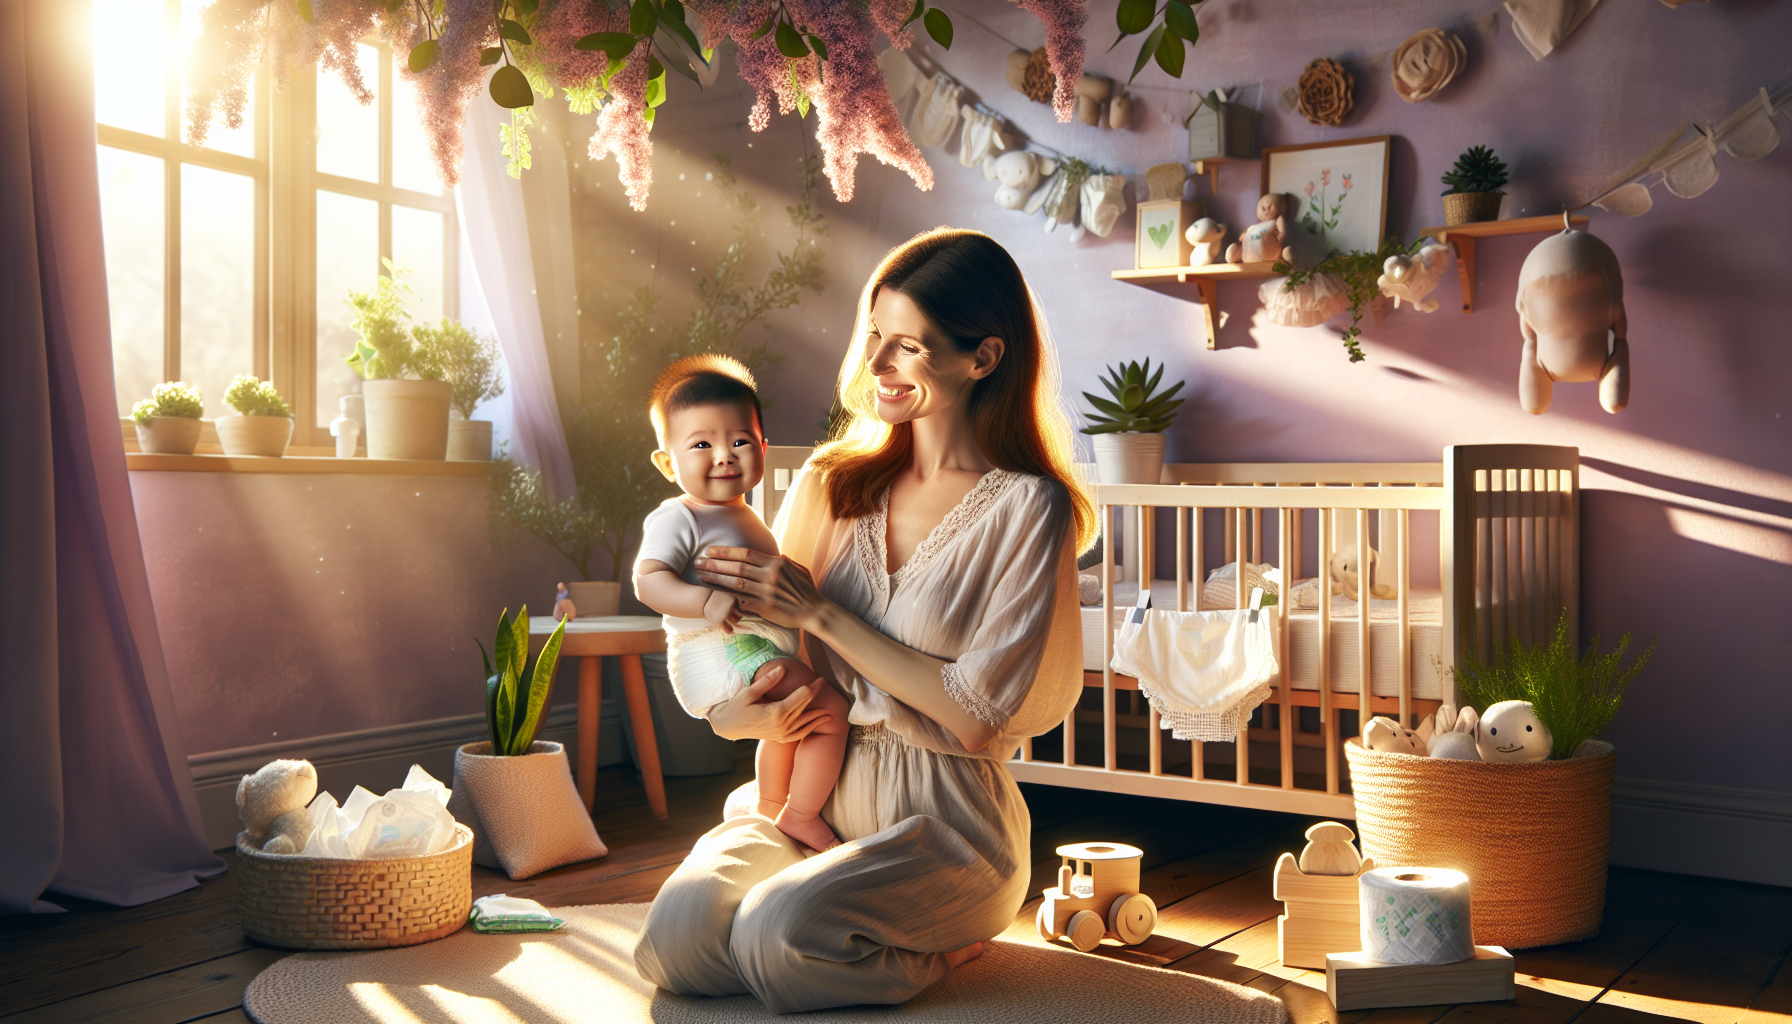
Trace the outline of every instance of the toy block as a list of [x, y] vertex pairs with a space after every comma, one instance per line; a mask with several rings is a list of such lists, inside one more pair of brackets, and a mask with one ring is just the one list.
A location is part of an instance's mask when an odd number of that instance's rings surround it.
[[1452, 964], [1385, 964], [1370, 960], [1364, 952], [1331, 953], [1325, 957], [1327, 995], [1338, 1011], [1411, 1006], [1428, 1006], [1514, 999], [1515, 960], [1503, 947], [1478, 945], [1472, 958]]
[[1356, 873], [1348, 875], [1322, 875], [1301, 873], [1293, 854], [1285, 853], [1279, 858], [1273, 878], [1273, 897], [1285, 903], [1287, 912], [1278, 918], [1278, 949], [1283, 965], [1319, 970], [1325, 967], [1327, 954], [1348, 951], [1361, 946], [1358, 877], [1375, 866], [1372, 858], [1364, 858]]

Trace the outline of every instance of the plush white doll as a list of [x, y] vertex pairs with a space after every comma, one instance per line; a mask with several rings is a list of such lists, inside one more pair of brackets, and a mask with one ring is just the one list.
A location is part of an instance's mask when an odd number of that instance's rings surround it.
[[[1353, 543], [1342, 546], [1334, 553], [1329, 566], [1332, 594], [1341, 593], [1351, 601], [1359, 600], [1360, 559], [1357, 545]], [[1396, 596], [1395, 588], [1389, 584], [1374, 584], [1370, 587], [1371, 597], [1386, 600]], [[1369, 574], [1372, 580], [1379, 553], [1370, 547], [1368, 561], [1370, 569]]]
[[1056, 172], [1057, 160], [1032, 152], [1012, 151], [986, 157], [983, 164], [985, 178], [1000, 181], [1000, 186], [994, 197], [997, 205], [1009, 210], [1019, 210], [1026, 206], [1029, 198], [1037, 191], [1043, 178]]
[[1370, 720], [1363, 729], [1362, 738], [1364, 746], [1371, 750], [1386, 752], [1396, 752], [1426, 757], [1428, 752], [1425, 744], [1415, 731], [1391, 719], [1378, 716]]
[[1623, 302], [1621, 270], [1614, 253], [1606, 244], [1586, 231], [1565, 230], [1540, 242], [1526, 257], [1519, 276], [1516, 299], [1523, 342], [1519, 379], [1520, 406], [1529, 413], [1542, 414], [1550, 405], [1553, 382], [1599, 382], [1599, 401], [1606, 411], [1616, 414], [1627, 406], [1629, 386], [1627, 320]]
[[1226, 249], [1226, 262], [1231, 263], [1261, 262], [1279, 259], [1291, 261], [1294, 257], [1294, 250], [1287, 246], [1288, 230], [1285, 217], [1286, 202], [1282, 194], [1268, 193], [1261, 197], [1256, 208], [1257, 222], [1242, 232], [1238, 241]]
[[240, 819], [252, 845], [266, 852], [281, 854], [296, 854], [302, 851], [313, 827], [306, 807], [316, 795], [317, 779], [315, 769], [309, 762], [301, 760], [274, 760], [250, 775], [244, 775], [235, 794]]
[[1445, 759], [1480, 760], [1475, 737], [1475, 728], [1478, 723], [1478, 715], [1472, 707], [1464, 707], [1459, 712], [1454, 705], [1446, 702], [1440, 706], [1435, 716], [1428, 716], [1420, 725], [1419, 735], [1426, 743], [1431, 757]]
[[1476, 732], [1476, 744], [1481, 760], [1525, 763], [1546, 760], [1550, 755], [1553, 739], [1549, 730], [1538, 716], [1532, 704], [1527, 701], [1508, 700], [1492, 704], [1480, 719]]
[[1185, 237], [1192, 247], [1190, 266], [1202, 266], [1222, 261], [1222, 242], [1227, 230], [1225, 225], [1205, 217], [1192, 222], [1185, 233]]
[[1434, 312], [1438, 307], [1438, 301], [1426, 297], [1436, 288], [1443, 275], [1448, 263], [1449, 246], [1429, 241], [1411, 256], [1402, 254], [1389, 257], [1384, 263], [1384, 272], [1378, 280], [1378, 287], [1383, 295], [1394, 299], [1395, 309], [1399, 308], [1402, 300], [1422, 312]]

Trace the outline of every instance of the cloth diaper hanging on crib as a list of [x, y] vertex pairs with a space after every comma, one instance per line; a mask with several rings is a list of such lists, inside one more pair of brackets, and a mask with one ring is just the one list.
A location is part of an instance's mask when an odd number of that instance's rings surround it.
[[1240, 725], [1268, 695], [1278, 671], [1274, 614], [1249, 609], [1199, 612], [1147, 610], [1131, 612], [1116, 638], [1111, 668], [1139, 679], [1139, 688], [1176, 739], [1210, 742], [1235, 742]]

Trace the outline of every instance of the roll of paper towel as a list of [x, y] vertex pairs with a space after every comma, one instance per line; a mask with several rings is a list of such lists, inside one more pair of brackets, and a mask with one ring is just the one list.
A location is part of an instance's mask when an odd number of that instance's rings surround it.
[[1377, 962], [1399, 964], [1448, 964], [1470, 959], [1474, 954], [1470, 909], [1470, 885], [1467, 876], [1458, 871], [1432, 868], [1397, 867], [1373, 869], [1359, 876], [1361, 950]]

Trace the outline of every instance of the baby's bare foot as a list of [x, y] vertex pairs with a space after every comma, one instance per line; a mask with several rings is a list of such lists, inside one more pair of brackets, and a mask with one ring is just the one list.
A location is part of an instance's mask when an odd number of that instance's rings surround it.
[[949, 968], [955, 968], [982, 955], [985, 951], [985, 942], [976, 942], [964, 948], [946, 953], [945, 955]]
[[788, 806], [775, 818], [776, 827], [786, 834], [815, 850], [824, 852], [840, 844], [840, 840], [819, 816], [804, 817], [794, 812]]

